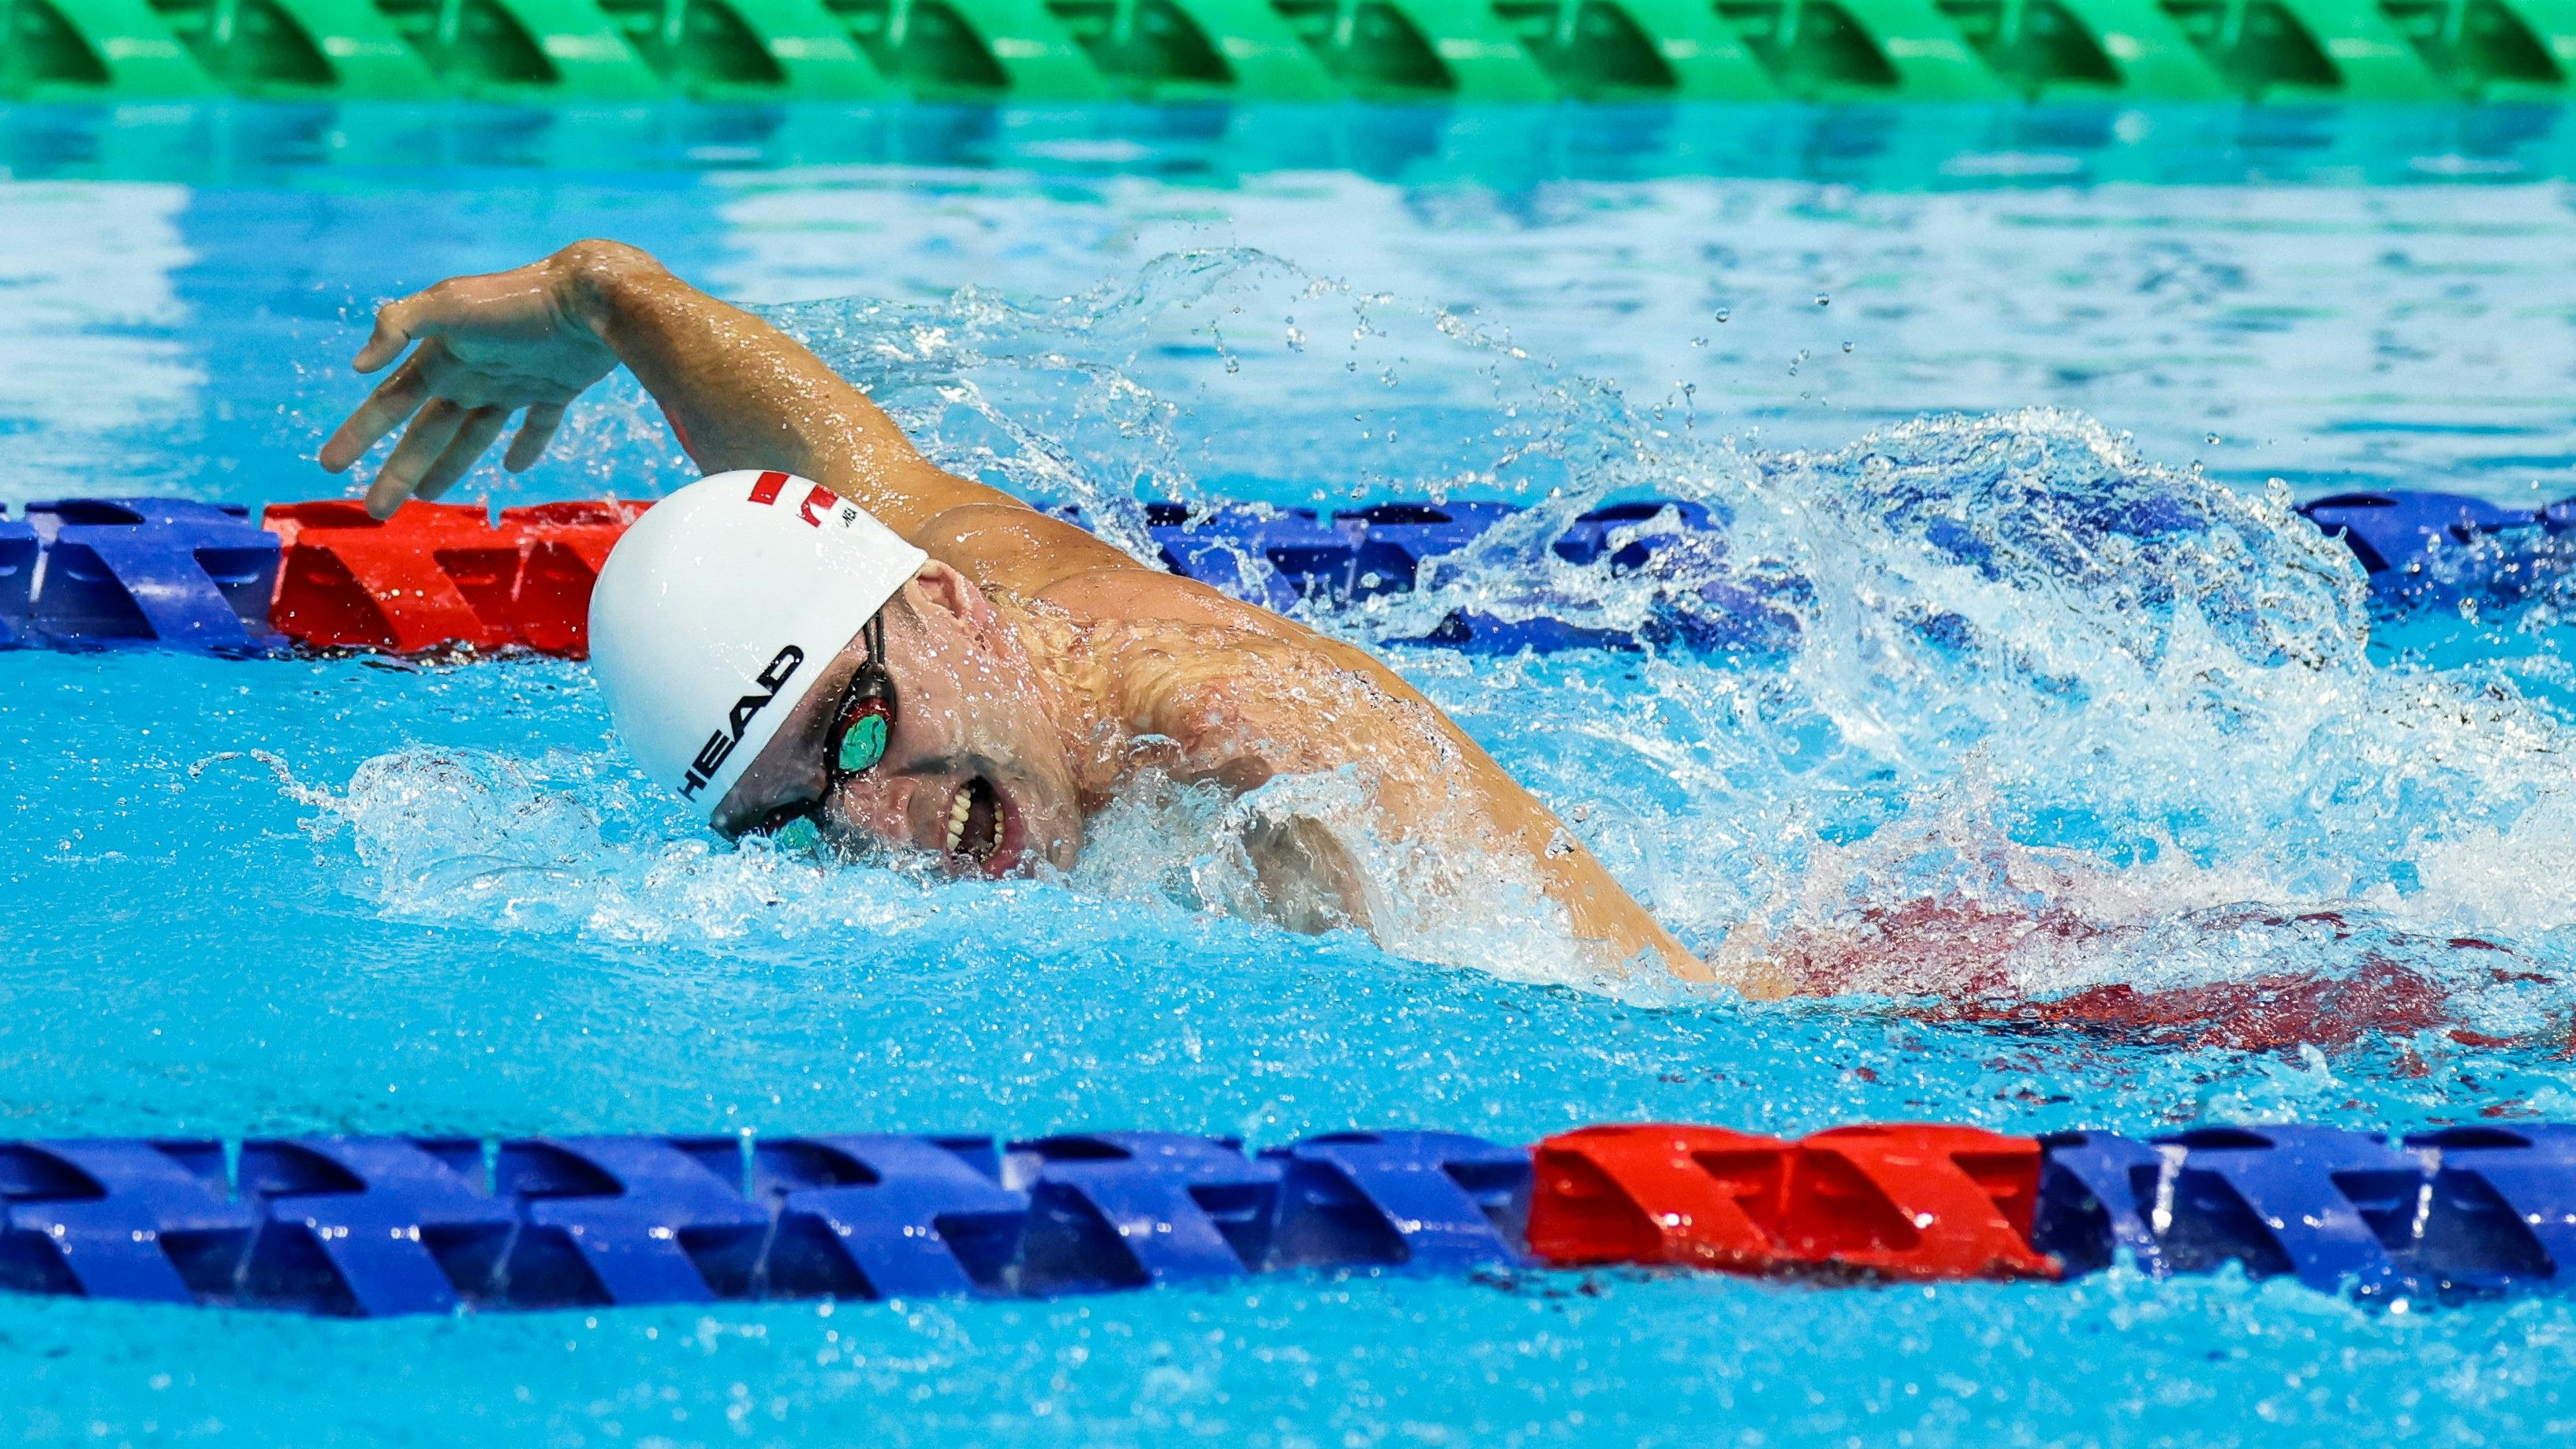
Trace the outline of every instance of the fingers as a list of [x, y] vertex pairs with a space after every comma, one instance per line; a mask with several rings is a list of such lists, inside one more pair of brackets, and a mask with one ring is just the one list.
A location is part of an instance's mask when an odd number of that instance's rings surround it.
[[456, 437], [467, 418], [466, 410], [441, 398], [422, 406], [367, 492], [366, 508], [377, 519], [389, 518]]
[[395, 360], [413, 340], [436, 335], [443, 327], [439, 317], [442, 290], [449, 286], [444, 282], [378, 308], [370, 338], [353, 360], [353, 368], [360, 373], [375, 372]]
[[334, 433], [319, 452], [318, 461], [328, 472], [342, 472], [349, 468], [379, 440], [419, 409], [429, 394], [428, 381], [417, 356], [383, 381]]
[[404, 323], [407, 313], [411, 298], [378, 308], [370, 337], [353, 360], [353, 369], [361, 373], [370, 373], [379, 370], [398, 357], [413, 338]]
[[421, 477], [414, 495], [425, 502], [439, 498], [471, 469], [502, 431], [509, 417], [507, 410], [487, 407], [467, 412], [455, 436]]
[[511, 472], [524, 472], [542, 457], [564, 414], [562, 405], [534, 405], [529, 408], [505, 455], [504, 466]]

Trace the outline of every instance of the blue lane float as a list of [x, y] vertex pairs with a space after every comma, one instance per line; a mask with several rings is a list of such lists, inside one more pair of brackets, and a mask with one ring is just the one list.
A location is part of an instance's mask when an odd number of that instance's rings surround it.
[[[1890, 1157], [1862, 1171], [1784, 1140], [1738, 1154], [1607, 1157], [1599, 1130], [1523, 1148], [1432, 1130], [1334, 1133], [1247, 1155], [1236, 1140], [1156, 1132], [1075, 1133], [1004, 1144], [972, 1136], [416, 1138], [412, 1137], [0, 1142], [0, 1287], [26, 1293], [363, 1317], [757, 1300], [1034, 1297], [1227, 1282], [1286, 1270], [1508, 1275], [1522, 1269], [1695, 1261], [1665, 1252], [1700, 1232], [1768, 1233], [1784, 1255], [1697, 1262], [1839, 1282], [1890, 1275], [1891, 1254], [1939, 1258], [2021, 1190], [1968, 1174], [1998, 1198], [1905, 1216], [1883, 1210], [1968, 1165]], [[2152, 1276], [2210, 1272], [2230, 1263], [2364, 1302], [2456, 1300], [2563, 1287], [2576, 1263], [2576, 1126], [2460, 1127], [2403, 1137], [2295, 1125], [2201, 1128], [2143, 1142], [2095, 1132], [1979, 1140], [2039, 1151], [2036, 1205], [2012, 1229], [2071, 1278], [2123, 1261]], [[1569, 1213], [1613, 1231], [1626, 1213], [1649, 1223], [1662, 1255], [1575, 1245]], [[1614, 1173], [1533, 1171], [1557, 1144], [1579, 1142]], [[1939, 1277], [2031, 1276], [1957, 1258]], [[1645, 1141], [1693, 1129], [1611, 1128]], [[1539, 1242], [1532, 1214], [1553, 1215], [1558, 1229]]]
[[18, 647], [34, 642], [29, 635], [33, 588], [41, 544], [31, 524], [7, 518], [5, 508], [0, 508], [0, 648]]
[[2425, 1271], [2445, 1281], [2473, 1281], [2490, 1291], [2576, 1285], [2576, 1126], [2536, 1125], [2510, 1129], [2476, 1126], [2409, 1135], [2404, 1146], [2433, 1156], [2434, 1167], [2418, 1201], [2424, 1247], [2418, 1257]]
[[2099, 1133], [2070, 1133], [2041, 1138], [2045, 1165], [2033, 1241], [2076, 1272], [2095, 1270], [2123, 1257], [2151, 1275], [2206, 1273], [2236, 1262], [2254, 1277], [2290, 1276], [2305, 1286], [2370, 1301], [2473, 1298], [2576, 1284], [2576, 1126], [2456, 1127], [2391, 1141], [2381, 1135], [2303, 1125], [2204, 1128], [2140, 1142]]
[[2525, 508], [2502, 506], [2471, 497], [2437, 492], [2401, 491], [2341, 493], [2301, 505], [2298, 512], [2344, 543], [2363, 567], [2374, 594], [2394, 604], [2441, 607], [2474, 597], [2502, 604], [2516, 603], [2567, 570], [2559, 537], [2576, 527], [2576, 498]]
[[2399, 1243], [2412, 1243], [2412, 1215], [2428, 1170], [2419, 1155], [2402, 1153], [2375, 1136], [2317, 1127], [2207, 1128], [2158, 1139], [2152, 1145], [2088, 1136], [2049, 1156], [2070, 1168], [2059, 1190], [2080, 1193], [2074, 1208], [2051, 1219], [2050, 1249], [2094, 1263], [2124, 1249], [2158, 1272], [2201, 1273], [2235, 1260], [2256, 1276], [2292, 1275], [2308, 1286], [2331, 1292], [2347, 1284], [2370, 1296], [2401, 1294], [2422, 1287], [2399, 1261]]
[[778, 1228], [762, 1273], [764, 1291], [783, 1296], [902, 1297], [1003, 1292], [1018, 1258], [1028, 1211], [1027, 1194], [1002, 1185], [1002, 1159], [991, 1138], [874, 1135], [756, 1142], [749, 1196], [778, 1204]]
[[859, 1136], [770, 1139], [663, 1137], [254, 1139], [231, 1145], [207, 1140], [84, 1140], [0, 1143], [0, 1286], [28, 1293], [264, 1308], [357, 1317], [727, 1300], [965, 1295], [1044, 1296], [1226, 1279], [1289, 1267], [1408, 1267], [1424, 1272], [1520, 1261], [1504, 1232], [1527, 1203], [1528, 1154], [1453, 1133], [1343, 1134], [1252, 1157], [1233, 1140], [1138, 1131], [1051, 1137], [999, 1147], [984, 1137]]
[[230, 654], [274, 653], [288, 642], [267, 623], [281, 556], [279, 537], [249, 523], [243, 506], [148, 498], [82, 498], [30, 503], [26, 519], [41, 548], [41, 567], [33, 571], [28, 619], [33, 637], [56, 647], [153, 646]]
[[1245, 1157], [1233, 1141], [1149, 1131], [1045, 1138], [1016, 1146], [1024, 1165], [1018, 1173], [1031, 1197], [1016, 1287], [1041, 1296], [1237, 1277], [1266, 1263], [1279, 1213], [1279, 1170], [1274, 1164]]
[[1450, 1273], [1509, 1267], [1523, 1260], [1532, 1170], [1529, 1152], [1461, 1134], [1413, 1132], [1400, 1134], [1334, 1133], [1261, 1154], [1282, 1169], [1282, 1191], [1295, 1207], [1284, 1214], [1273, 1257], [1278, 1266], [1325, 1267], [1374, 1264]]
[[[1145, 504], [1147, 530], [1165, 569], [1283, 613], [1309, 603], [1341, 608], [1384, 595], [1410, 592], [1432, 582], [1437, 561], [1467, 551], [1526, 510], [1500, 501], [1387, 502], [1323, 516], [1312, 508], [1269, 509], [1232, 505], [1196, 512], [1175, 503]], [[1483, 653], [1555, 652], [1570, 649], [1684, 648], [1714, 650], [1777, 646], [1795, 635], [1795, 621], [1772, 591], [1729, 578], [1724, 567], [1726, 517], [1689, 500], [1651, 499], [1615, 503], [1580, 514], [1545, 550], [1572, 566], [1606, 568], [1615, 578], [1646, 574], [1674, 582], [1675, 603], [1633, 629], [1590, 626], [1553, 615], [1544, 596], [1530, 599], [1510, 616], [1465, 607], [1448, 611], [1425, 635], [1391, 641]], [[1058, 516], [1088, 523], [1079, 509], [1062, 509]]]

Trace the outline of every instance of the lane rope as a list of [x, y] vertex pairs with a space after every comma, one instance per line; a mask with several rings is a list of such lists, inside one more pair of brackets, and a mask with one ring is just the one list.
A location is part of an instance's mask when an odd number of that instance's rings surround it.
[[1794, 1141], [1689, 1124], [1584, 1127], [1523, 1148], [1440, 1131], [1340, 1132], [1247, 1153], [1237, 1139], [1159, 1132], [1098, 1132], [998, 1143], [988, 1137], [895, 1135], [81, 1139], [0, 1142], [0, 1287], [31, 1293], [361, 1316], [751, 1300], [1048, 1297], [1321, 1270], [1452, 1276], [1620, 1266], [1697, 1269], [1837, 1282], [2071, 1279], [2124, 1261], [2153, 1276], [2212, 1272], [2227, 1263], [2368, 1303], [2453, 1301], [2563, 1286], [2576, 1266], [2576, 1126], [2457, 1127], [2399, 1137], [2305, 1125], [2206, 1127], [2144, 1141], [2085, 1131], [2024, 1138], [1961, 1125], [1885, 1124], [1831, 1128]]
[[[351, 499], [269, 505], [255, 526], [245, 506], [156, 498], [78, 498], [32, 503], [16, 521], [0, 515], [0, 647], [155, 647], [257, 657], [296, 648], [465, 653], [519, 650], [584, 658], [588, 598], [600, 565], [647, 501], [569, 501], [508, 508], [411, 502], [382, 524]], [[1541, 598], [1521, 608], [1453, 608], [1411, 643], [1490, 653], [1596, 648], [1775, 649], [1794, 642], [1797, 626], [1789, 586], [1738, 578], [1724, 569], [1726, 517], [1694, 501], [1653, 499], [1614, 503], [1581, 515], [1547, 546], [1557, 560], [1658, 581], [1660, 604], [1643, 623], [1619, 629], [1556, 616]], [[1167, 569], [1283, 612], [1309, 603], [1340, 607], [1415, 589], [1438, 560], [1462, 552], [1523, 510], [1505, 502], [1391, 502], [1335, 513], [1229, 505], [1197, 513], [1170, 503], [1145, 504], [1146, 530]], [[2494, 597], [2544, 585], [2531, 561], [2576, 521], [2576, 501], [2517, 511], [2443, 493], [2337, 494], [2301, 511], [2351, 547], [2378, 593], [2393, 601], [2447, 605], [2472, 592]]]

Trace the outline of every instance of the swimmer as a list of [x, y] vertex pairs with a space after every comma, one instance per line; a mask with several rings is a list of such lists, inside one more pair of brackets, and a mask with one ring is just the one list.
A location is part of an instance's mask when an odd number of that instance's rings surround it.
[[[1436, 707], [1370, 654], [1192, 580], [1147, 567], [1096, 536], [929, 462], [866, 395], [772, 325], [684, 284], [640, 249], [591, 240], [514, 271], [450, 279], [380, 309], [356, 369], [392, 372], [323, 445], [320, 464], [342, 473], [397, 427], [405, 429], [365, 496], [373, 516], [448, 492], [522, 413], [503, 460], [515, 472], [539, 461], [571, 401], [622, 364], [638, 377], [708, 480], [675, 492], [633, 525], [603, 571], [592, 604], [593, 663], [621, 735], [648, 772], [689, 799], [725, 837], [810, 827], [836, 849], [918, 848], [960, 873], [997, 877], [1074, 864], [1090, 817], [1144, 771], [1246, 793], [1282, 776], [1340, 773], [1359, 783], [1380, 840], [1486, 853], [1523, 867], [1606, 971], [1647, 960], [1694, 981], [1715, 975], [1633, 900], [1567, 829]], [[1246, 829], [1256, 912], [1292, 929], [1375, 928], [1379, 889], [1322, 823], [1296, 815]]]

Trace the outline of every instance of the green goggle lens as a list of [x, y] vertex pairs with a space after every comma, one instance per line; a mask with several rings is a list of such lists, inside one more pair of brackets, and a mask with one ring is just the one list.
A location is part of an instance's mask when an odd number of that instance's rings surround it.
[[883, 714], [868, 714], [852, 722], [843, 733], [839, 747], [838, 768], [844, 772], [856, 773], [870, 768], [885, 756], [888, 740], [888, 724]]

